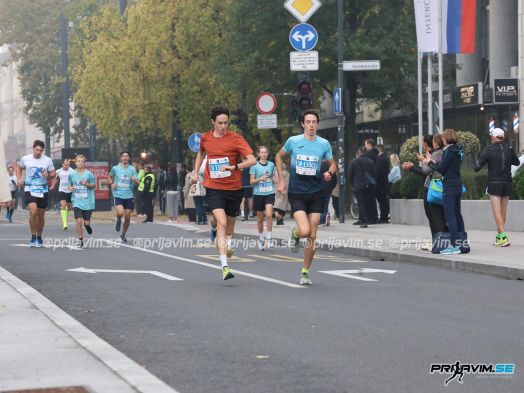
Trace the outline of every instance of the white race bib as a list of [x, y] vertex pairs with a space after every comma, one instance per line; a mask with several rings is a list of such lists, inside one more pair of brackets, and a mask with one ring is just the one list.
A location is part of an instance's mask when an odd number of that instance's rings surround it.
[[47, 192], [47, 186], [41, 185], [32, 185], [30, 190], [30, 194], [34, 197], [39, 198], [43, 198], [44, 196], [44, 192]]
[[88, 194], [88, 190], [86, 186], [81, 185], [79, 186], [75, 186], [74, 193], [75, 198], [83, 199], [87, 198]]
[[130, 188], [130, 180], [127, 176], [123, 175], [124, 176], [120, 176], [117, 181], [117, 187], [122, 188], [126, 188], [126, 189]]
[[259, 191], [265, 193], [269, 192], [273, 192], [273, 184], [272, 180], [266, 180], [268, 181], [260, 182], [259, 183]]
[[223, 158], [213, 159], [209, 159], [209, 164], [210, 174], [211, 178], [223, 178], [231, 176], [231, 172], [230, 171], [226, 171], [222, 172], [221, 169], [224, 166], [229, 166], [229, 160], [228, 156]]
[[311, 176], [316, 176], [319, 163], [319, 158], [315, 156], [311, 156], [298, 154], [296, 160], [296, 173], [300, 175]]

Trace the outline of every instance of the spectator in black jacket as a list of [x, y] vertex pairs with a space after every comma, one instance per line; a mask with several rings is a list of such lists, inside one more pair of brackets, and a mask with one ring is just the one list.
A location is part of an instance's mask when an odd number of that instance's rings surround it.
[[380, 216], [379, 223], [389, 223], [390, 204], [389, 201], [389, 184], [388, 177], [390, 169], [390, 162], [387, 156], [384, 151], [384, 145], [377, 145], [376, 148], [378, 152], [377, 165], [377, 178], [376, 199], [379, 204], [380, 212]]
[[359, 150], [355, 159], [351, 161], [348, 171], [348, 179], [353, 193], [354, 193], [357, 200], [359, 211], [359, 220], [354, 223], [354, 225], [360, 225], [361, 228], [365, 228], [368, 226], [369, 218], [369, 212], [373, 210], [371, 205], [369, 207], [370, 201], [375, 207], [376, 212], [375, 191], [377, 172], [376, 167], [372, 160], [366, 156], [366, 149], [362, 146]]
[[365, 153], [364, 155], [369, 158], [375, 163], [373, 164], [377, 164], [378, 158], [378, 152], [376, 146], [376, 144], [374, 140], [370, 138], [369, 138], [365, 140], [364, 145], [365, 149]]
[[475, 165], [474, 170], [479, 171], [486, 163], [488, 166], [488, 181], [487, 192], [490, 196], [491, 205], [498, 231], [496, 236], [495, 245], [505, 247], [510, 245], [505, 229], [506, 215], [509, 198], [512, 192], [512, 185], [511, 166], [521, 164], [514, 150], [508, 144], [504, 143], [504, 131], [499, 128], [494, 128], [490, 133], [492, 144], [484, 148], [478, 157]]
[[[337, 183], [337, 175], [331, 177], [331, 181], [327, 182], [322, 178], [321, 189], [325, 196], [325, 200], [324, 201], [321, 215], [319, 225], [323, 225], [328, 226], [330, 225], [331, 218], [328, 214], [329, 206], [329, 202], [331, 198], [331, 194]], [[321, 163], [321, 173], [328, 171], [330, 166], [328, 160], [323, 160]]]
[[459, 237], [459, 232], [463, 233], [465, 229], [464, 221], [461, 212], [462, 182], [460, 172], [461, 165], [464, 154], [462, 147], [458, 143], [458, 136], [455, 130], [451, 129], [445, 129], [442, 135], [444, 142], [444, 151], [441, 163], [436, 163], [431, 154], [427, 153], [426, 159], [419, 154], [418, 159], [435, 171], [440, 172], [443, 178], [443, 202], [444, 212], [450, 234], [451, 245], [440, 252], [445, 255], [461, 253]]

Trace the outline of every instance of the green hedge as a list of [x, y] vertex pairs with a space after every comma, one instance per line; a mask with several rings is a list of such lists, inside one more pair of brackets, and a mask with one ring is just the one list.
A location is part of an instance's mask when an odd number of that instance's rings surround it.
[[414, 173], [409, 173], [401, 179], [398, 183], [400, 183], [399, 188], [401, 198], [408, 199], [412, 199], [421, 198], [423, 194], [423, 188], [424, 178], [421, 176]]
[[516, 199], [520, 199], [523, 200], [524, 198], [524, 170], [520, 169], [515, 175], [513, 179], [513, 193], [512, 197]]
[[487, 181], [488, 177], [487, 170], [483, 170], [478, 172], [475, 172], [471, 170], [462, 170], [461, 173], [462, 180], [467, 190], [461, 199], [472, 200], [476, 200], [483, 199], [486, 194]]

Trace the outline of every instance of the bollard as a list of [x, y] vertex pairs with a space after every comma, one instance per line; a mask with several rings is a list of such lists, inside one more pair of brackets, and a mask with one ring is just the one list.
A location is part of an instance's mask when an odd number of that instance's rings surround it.
[[179, 196], [179, 191], [167, 191], [166, 196], [166, 206], [167, 214], [170, 219], [173, 218], [177, 219], [178, 217], [178, 210], [179, 200], [178, 202]]

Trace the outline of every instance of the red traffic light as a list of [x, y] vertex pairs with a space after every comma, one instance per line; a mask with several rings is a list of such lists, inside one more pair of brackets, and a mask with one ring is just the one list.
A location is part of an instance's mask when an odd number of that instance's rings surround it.
[[300, 109], [303, 110], [307, 110], [312, 108], [314, 106], [310, 97], [305, 96], [300, 98], [298, 104]]
[[310, 82], [306, 80], [303, 80], [298, 83], [297, 88], [300, 95], [307, 95], [311, 94], [312, 90], [312, 87]]

